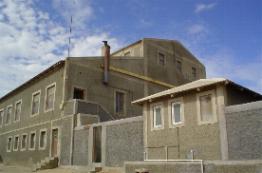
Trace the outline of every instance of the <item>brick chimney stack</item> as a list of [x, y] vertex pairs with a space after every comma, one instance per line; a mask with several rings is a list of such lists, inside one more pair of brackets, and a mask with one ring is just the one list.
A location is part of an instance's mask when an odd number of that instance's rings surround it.
[[102, 48], [102, 51], [104, 59], [104, 76], [103, 83], [107, 85], [109, 81], [109, 75], [110, 59], [110, 46], [109, 46], [107, 41], [103, 41], [104, 45]]

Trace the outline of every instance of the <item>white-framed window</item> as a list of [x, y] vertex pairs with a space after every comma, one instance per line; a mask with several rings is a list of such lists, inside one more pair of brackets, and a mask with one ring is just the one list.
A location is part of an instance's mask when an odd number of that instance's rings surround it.
[[0, 129], [3, 125], [4, 119], [4, 109], [0, 109]]
[[20, 100], [16, 102], [15, 105], [14, 118], [14, 122], [20, 121], [21, 114], [22, 110], [22, 100]]
[[32, 94], [31, 110], [31, 115], [34, 116], [38, 114], [39, 114], [40, 104], [41, 92], [40, 90], [35, 92]]
[[162, 129], [164, 128], [164, 124], [163, 109], [163, 104], [161, 103], [157, 103], [159, 104], [155, 104], [151, 105], [151, 112], [152, 126], [152, 130], [157, 129]]
[[183, 99], [181, 98], [178, 98], [171, 100], [167, 103], [169, 104], [169, 109], [168, 111], [170, 116], [169, 116], [170, 118], [169, 119], [171, 127], [183, 125], [184, 123], [184, 108]]
[[13, 106], [12, 105], [8, 105], [10, 106], [7, 106], [6, 113], [5, 123], [6, 125], [11, 124], [12, 110]]
[[7, 139], [7, 152], [11, 152], [12, 146], [12, 137], [10, 135]]
[[47, 144], [47, 130], [46, 129], [42, 129], [41, 131], [40, 129], [39, 142], [39, 148], [40, 150], [44, 150], [46, 148]]
[[46, 87], [45, 98], [45, 109], [46, 113], [48, 111], [54, 110], [55, 97], [56, 87], [56, 83], [54, 83]]
[[164, 66], [165, 66], [166, 62], [166, 57], [164, 53], [159, 52], [158, 55], [158, 64]]
[[20, 151], [25, 151], [27, 147], [27, 134], [22, 134], [21, 137], [21, 147]]
[[212, 91], [208, 91], [197, 94], [197, 105], [198, 123], [201, 124], [213, 123], [217, 122], [216, 107], [215, 93], [214, 90], [210, 90]]
[[29, 142], [29, 150], [35, 150], [36, 142], [36, 132], [35, 131], [30, 133]]
[[15, 135], [17, 136], [14, 136], [14, 142], [13, 147], [13, 151], [18, 151], [19, 145], [19, 141], [20, 143], [19, 139], [19, 135]]
[[115, 93], [115, 113], [117, 114], [121, 114], [121, 115], [125, 114], [125, 108], [126, 104], [125, 106], [126, 93], [122, 91], [118, 90], [116, 90]]

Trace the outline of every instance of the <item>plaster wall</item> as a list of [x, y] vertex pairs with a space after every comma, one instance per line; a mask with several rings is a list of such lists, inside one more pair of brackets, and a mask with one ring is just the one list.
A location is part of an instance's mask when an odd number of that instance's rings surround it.
[[229, 155], [229, 160], [243, 160], [262, 159], [262, 149], [261, 151], [262, 145], [262, 101], [258, 101], [256, 102], [252, 102], [250, 103], [231, 106], [226, 107], [225, 111], [226, 115], [226, 121], [228, 141]]
[[[197, 113], [197, 93], [205, 92], [206, 90], [202, 90], [198, 92], [193, 92], [186, 94], [182, 95], [178, 95], [173, 98], [157, 100], [152, 102], [146, 106], [145, 110], [146, 122], [146, 136], [147, 159], [151, 160], [158, 159], [183, 159], [190, 158], [190, 150], [195, 150], [195, 159], [204, 159], [217, 160], [221, 159], [220, 138], [219, 122], [217, 121], [213, 123], [203, 124], [198, 124]], [[170, 118], [171, 114], [168, 110], [168, 101], [177, 98], [182, 98], [184, 106], [184, 124], [180, 126], [174, 127], [170, 124]], [[163, 103], [163, 117], [164, 125], [163, 129], [152, 129], [152, 115], [151, 111], [150, 106], [154, 104], [158, 104]], [[215, 94], [215, 100], [217, 100], [216, 88], [208, 88], [207, 90], [213, 90]], [[216, 112], [216, 116], [218, 116], [218, 109], [217, 105], [215, 109]]]

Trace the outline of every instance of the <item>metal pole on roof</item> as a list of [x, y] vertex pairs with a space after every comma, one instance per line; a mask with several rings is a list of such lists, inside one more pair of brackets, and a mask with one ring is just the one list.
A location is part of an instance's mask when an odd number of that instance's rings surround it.
[[[70, 20], [69, 31], [68, 46], [68, 57], [70, 57], [71, 45], [71, 38], [72, 34], [71, 36], [72, 32], [73, 19], [73, 15], [71, 13]], [[76, 0], [73, 0], [73, 5], [77, 4], [76, 3]]]

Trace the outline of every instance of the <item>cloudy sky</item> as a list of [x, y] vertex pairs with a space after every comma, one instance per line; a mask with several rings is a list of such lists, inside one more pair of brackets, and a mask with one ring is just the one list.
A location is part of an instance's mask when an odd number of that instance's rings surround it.
[[208, 77], [225, 77], [256, 91], [262, 93], [262, 0], [256, 0], [142, 0], [0, 0], [0, 97], [21, 84], [52, 64], [67, 56], [70, 16], [73, 16], [72, 35], [71, 56], [85, 56], [100, 55], [101, 40], [109, 40], [111, 46], [114, 50], [144, 37], [175, 39], [180, 41], [206, 65]]

